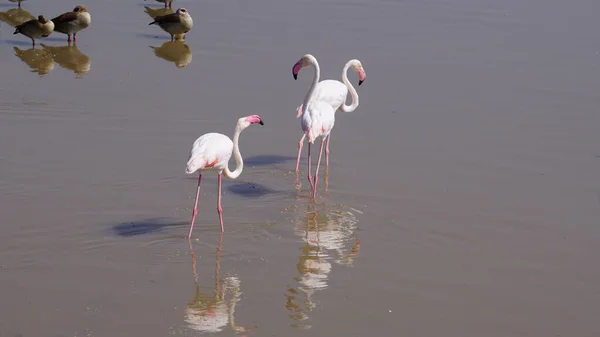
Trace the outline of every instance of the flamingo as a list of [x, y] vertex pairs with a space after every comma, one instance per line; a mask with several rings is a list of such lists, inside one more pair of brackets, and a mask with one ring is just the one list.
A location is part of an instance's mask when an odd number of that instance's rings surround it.
[[[308, 136], [308, 179], [313, 192], [313, 199], [316, 195], [318, 179], [318, 174], [325, 138], [328, 138], [335, 122], [335, 110], [327, 101], [316, 99], [319, 95], [316, 91], [320, 75], [320, 69], [316, 58], [310, 54], [305, 54], [299, 61], [295, 63], [292, 69], [295, 80], [301, 68], [313, 65], [315, 72], [312, 84], [304, 99], [302, 106], [301, 121], [301, 126], [305, 136]], [[314, 177], [314, 183], [311, 177], [311, 146], [317, 138], [321, 138], [321, 141], [317, 166]]]
[[[362, 65], [358, 59], [352, 59], [345, 64], [342, 73], [342, 82], [335, 80], [325, 80], [318, 82], [315, 92], [314, 98], [328, 102], [336, 111], [351, 112], [355, 111], [359, 104], [359, 97], [355, 89], [348, 79], [347, 74], [348, 69], [351, 68], [358, 73], [359, 79], [358, 85], [360, 86], [366, 78], [366, 74]], [[305, 135], [303, 135], [298, 144], [298, 151], [296, 169], [298, 173], [301, 154]], [[329, 149], [330, 137], [328, 137], [325, 150], [326, 172], [328, 172], [329, 156]], [[344, 104], [349, 90], [352, 101], [350, 105]], [[297, 114], [296, 118], [300, 117], [302, 113], [302, 105], [297, 108]], [[296, 74], [294, 76], [296, 80]]]
[[[227, 177], [231, 179], [236, 179], [242, 173], [243, 167], [243, 160], [239, 150], [238, 142], [241, 131], [253, 124], [265, 125], [260, 116], [256, 115], [250, 115], [238, 119], [233, 137], [233, 142], [228, 136], [218, 133], [207, 133], [198, 138], [193, 144], [187, 163], [185, 173], [192, 174], [199, 170], [199, 177], [188, 239], [191, 237], [195, 219], [197, 215], [197, 206], [200, 189], [201, 180], [203, 171], [218, 171], [218, 191], [217, 210], [220, 222], [221, 232], [224, 232], [221, 202], [221, 188], [222, 172]], [[233, 172], [229, 170], [228, 162], [232, 154], [233, 153], [236, 163], [236, 167]]]

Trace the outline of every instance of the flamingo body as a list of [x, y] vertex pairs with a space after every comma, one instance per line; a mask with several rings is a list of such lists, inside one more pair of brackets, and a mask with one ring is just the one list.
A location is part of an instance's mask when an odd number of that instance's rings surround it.
[[[243, 167], [243, 160], [239, 148], [239, 136], [242, 131], [253, 124], [265, 125], [259, 115], [251, 115], [238, 119], [233, 136], [233, 140], [225, 135], [218, 133], [207, 133], [196, 139], [192, 146], [185, 170], [186, 174], [192, 174], [200, 170], [194, 205], [188, 238], [188, 240], [191, 236], [197, 212], [197, 205], [200, 192], [200, 188], [203, 171], [217, 171], [218, 175], [218, 185], [217, 208], [222, 233], [224, 229], [222, 215], [223, 210], [221, 204], [221, 188], [222, 174], [231, 179], [236, 179], [242, 173]], [[232, 155], [235, 157], [236, 167], [235, 171], [229, 171], [228, 162]]]
[[[327, 103], [336, 110], [340, 108], [345, 103], [348, 92], [346, 85], [339, 81], [330, 79], [328, 80], [324, 80], [319, 82], [315, 88], [315, 92], [311, 98], [313, 100], [317, 100], [322, 101]], [[301, 116], [302, 104], [298, 109], [298, 113], [297, 117]]]
[[186, 173], [191, 174], [199, 170], [202, 171], [220, 171], [224, 170], [233, 152], [233, 142], [228, 136], [218, 133], [208, 133], [198, 138], [193, 144], [186, 167]]
[[[359, 80], [358, 84], [359, 86], [364, 82], [366, 75], [361, 62], [355, 58], [346, 63], [342, 71], [342, 81], [328, 79], [328, 80], [319, 81], [319, 76], [316, 77], [317, 82], [311, 88], [311, 95], [307, 96], [308, 102], [318, 100], [326, 103], [330, 105], [335, 113], [338, 110], [345, 112], [352, 112], [359, 106], [359, 98], [357, 92], [348, 79], [347, 74], [347, 69], [352, 69], [358, 73]], [[306, 134], [298, 141], [298, 152], [296, 166], [296, 172], [298, 172], [302, 148]], [[327, 175], [329, 163], [329, 148], [330, 136], [328, 136], [325, 154], [326, 170]], [[293, 71], [295, 78], [300, 69], [305, 66], [304, 62], [295, 64]], [[297, 118], [302, 116], [304, 103], [297, 108]], [[345, 104], [348, 93], [351, 93], [352, 102], [349, 106]], [[315, 66], [319, 66], [316, 60], [311, 54], [312, 60], [306, 64], [314, 62]]]
[[301, 125], [304, 132], [310, 143], [314, 144], [315, 139], [320, 138], [324, 139], [330, 135], [335, 123], [335, 111], [329, 103], [325, 101], [313, 100], [307, 106], [306, 112], [301, 115]]

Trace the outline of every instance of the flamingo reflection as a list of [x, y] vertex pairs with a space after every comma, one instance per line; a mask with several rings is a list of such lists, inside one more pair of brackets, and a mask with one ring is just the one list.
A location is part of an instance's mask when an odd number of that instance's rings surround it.
[[210, 332], [220, 332], [227, 326], [236, 333], [250, 330], [235, 323], [235, 311], [236, 305], [239, 301], [242, 293], [240, 289], [241, 283], [240, 279], [235, 276], [227, 276], [220, 279], [220, 261], [223, 237], [221, 232], [216, 253], [215, 277], [214, 278], [215, 282], [211, 294], [207, 291], [210, 287], [200, 286], [198, 282], [198, 274], [196, 270], [196, 256], [190, 239], [188, 241], [192, 257], [192, 267], [194, 276], [195, 290], [194, 298], [188, 304], [185, 310], [185, 320], [191, 328], [197, 331]]
[[357, 220], [355, 215], [351, 210], [342, 208], [334, 209], [328, 208], [320, 213], [314, 205], [308, 204], [304, 217], [298, 220], [294, 229], [294, 233], [301, 238], [304, 244], [300, 249], [301, 253], [296, 267], [300, 275], [293, 279], [299, 283], [296, 287], [289, 288], [286, 293], [286, 308], [289, 312], [289, 317], [297, 322], [291, 325], [298, 328], [310, 328], [310, 324], [300, 323], [309, 319], [308, 313], [312, 311], [316, 306], [313, 296], [316, 292], [327, 289], [329, 276], [332, 269], [332, 261], [337, 264], [350, 266], [358, 256], [361, 242], [354, 238], [354, 232], [357, 227]]

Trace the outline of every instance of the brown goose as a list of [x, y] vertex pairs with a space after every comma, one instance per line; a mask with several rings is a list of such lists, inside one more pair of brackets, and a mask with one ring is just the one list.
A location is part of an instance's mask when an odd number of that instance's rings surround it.
[[193, 21], [187, 10], [184, 8], [179, 8], [175, 13], [161, 16], [157, 16], [149, 25], [157, 24], [165, 31], [171, 35], [171, 41], [173, 41], [175, 35], [180, 34], [184, 34], [190, 31], [193, 25]]
[[52, 19], [54, 23], [55, 27], [55, 31], [68, 35], [68, 41], [71, 41], [71, 35], [73, 35], [73, 41], [76, 41], [76, 33], [88, 27], [91, 23], [91, 16], [86, 7], [81, 5], [77, 5], [73, 10], [73, 11], [62, 14]]
[[55, 27], [53, 22], [45, 19], [43, 15], [39, 15], [37, 19], [30, 20], [22, 24], [17, 26], [13, 34], [17, 34], [19, 33], [29, 37], [32, 41], [33, 46], [35, 46], [35, 39], [38, 39], [42, 37], [48, 37], [53, 31]]

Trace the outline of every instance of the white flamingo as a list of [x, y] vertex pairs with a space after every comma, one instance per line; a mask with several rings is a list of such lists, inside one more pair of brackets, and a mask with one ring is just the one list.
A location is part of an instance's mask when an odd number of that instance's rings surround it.
[[[335, 111], [331, 105], [326, 101], [315, 99], [315, 93], [320, 75], [320, 69], [316, 58], [310, 54], [306, 54], [293, 66], [292, 70], [295, 80], [301, 68], [313, 65], [315, 72], [312, 84], [303, 101], [301, 119], [301, 125], [305, 136], [308, 136], [308, 179], [313, 191], [313, 198], [316, 198], [316, 193], [318, 178], [318, 172], [320, 164], [324, 142], [329, 135], [335, 123]], [[311, 144], [314, 144], [315, 139], [321, 137], [321, 142], [317, 166], [314, 178], [314, 184], [311, 176]]]
[[[358, 85], [360, 86], [366, 78], [366, 74], [362, 65], [358, 59], [352, 59], [345, 64], [342, 73], [342, 82], [335, 80], [325, 80], [318, 82], [313, 98], [324, 101], [330, 104], [335, 110], [339, 110], [343, 112], [353, 112], [359, 106], [359, 97], [355, 89], [348, 79], [347, 74], [348, 69], [351, 68], [358, 73], [359, 79]], [[301, 154], [305, 135], [303, 135], [298, 144], [298, 151], [296, 169], [298, 173]], [[329, 149], [330, 137], [329, 135], [325, 150], [326, 172], [328, 171], [329, 157]], [[352, 101], [350, 105], [345, 104], [348, 92], [350, 92]], [[297, 118], [301, 116], [303, 104], [297, 108]], [[294, 77], [296, 80], [296, 73]]]
[[[243, 160], [239, 150], [238, 142], [240, 133], [249, 126], [257, 123], [264, 126], [262, 119], [257, 115], [251, 115], [238, 119], [233, 137], [233, 142], [228, 136], [218, 133], [208, 133], [203, 135], [196, 140], [193, 145], [190, 153], [185, 172], [190, 175], [200, 170], [192, 218], [188, 238], [191, 237], [195, 219], [197, 214], [197, 206], [200, 189], [200, 185], [203, 171], [218, 171], [218, 193], [217, 208], [222, 233], [224, 231], [221, 202], [221, 186], [222, 174], [224, 171], [225, 176], [231, 179], [236, 179], [241, 173], [243, 169]], [[233, 172], [229, 170], [228, 162], [232, 154], [233, 153], [236, 163], [236, 168]]]

